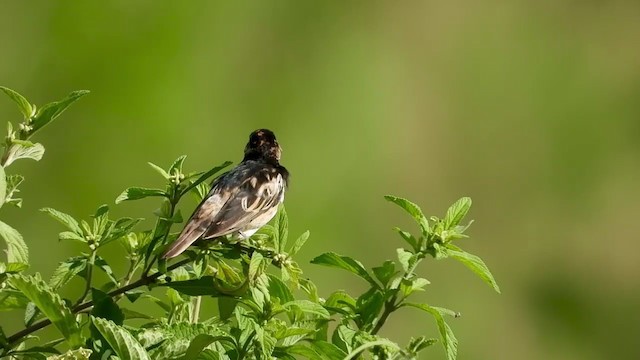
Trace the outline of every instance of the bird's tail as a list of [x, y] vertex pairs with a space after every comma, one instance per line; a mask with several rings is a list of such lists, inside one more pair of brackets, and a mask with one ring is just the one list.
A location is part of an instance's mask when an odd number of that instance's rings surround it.
[[162, 258], [167, 259], [175, 257], [179, 255], [184, 251], [197, 240], [201, 237], [204, 231], [197, 228], [192, 228], [186, 227], [183, 231], [178, 238], [162, 256]]

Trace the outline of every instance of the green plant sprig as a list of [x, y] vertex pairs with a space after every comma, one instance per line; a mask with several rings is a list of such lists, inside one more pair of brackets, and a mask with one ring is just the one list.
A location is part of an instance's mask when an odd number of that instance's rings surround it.
[[[60, 359], [177, 359], [186, 360], [293, 359], [304, 358], [315, 360], [368, 358], [383, 359], [416, 359], [420, 351], [440, 341], [448, 360], [456, 359], [458, 342], [445, 318], [461, 316], [457, 312], [415, 300], [430, 282], [418, 274], [420, 263], [430, 257], [436, 260], [451, 258], [463, 263], [496, 291], [500, 291], [490, 271], [480, 258], [461, 249], [455, 242], [467, 237], [466, 231], [471, 223], [460, 225], [471, 207], [471, 200], [465, 197], [455, 202], [442, 218], [425, 216], [417, 205], [403, 198], [388, 195], [384, 198], [399, 206], [417, 222], [420, 231], [417, 235], [394, 228], [407, 245], [396, 250], [395, 258], [369, 269], [352, 257], [327, 252], [313, 259], [311, 263], [345, 270], [363, 279], [370, 287], [355, 298], [343, 290], [335, 290], [323, 299], [312, 281], [306, 278], [295, 258], [310, 236], [307, 230], [289, 245], [288, 216], [283, 206], [272, 222], [249, 239], [238, 243], [227, 240], [206, 241], [186, 251], [184, 258], [169, 264], [159, 256], [178, 235], [171, 230], [184, 220], [177, 207], [186, 194], [193, 194], [201, 201], [209, 191], [207, 183], [231, 163], [226, 162], [205, 172], [185, 173], [183, 155], [167, 169], [149, 164], [165, 181], [160, 188], [129, 187], [117, 197], [116, 203], [158, 197], [160, 205], [153, 228], [135, 231], [142, 219], [136, 217], [110, 218], [108, 205], [99, 206], [90, 219], [84, 220], [51, 208], [40, 209], [65, 227], [58, 235], [59, 240], [80, 242], [84, 247], [83, 252], [61, 262], [47, 282], [39, 273], [26, 275], [29, 265], [28, 248], [18, 231], [0, 221], [0, 234], [7, 243], [7, 262], [0, 262], [0, 311], [24, 311], [25, 328], [9, 336], [0, 328], [0, 357], [52, 360]], [[22, 200], [14, 197], [23, 178], [18, 175], [5, 175], [4, 168], [19, 158], [39, 159], [45, 149], [41, 145], [28, 142], [32, 135], [87, 92], [73, 92], [66, 99], [37, 108], [13, 90], [0, 87], [19, 107], [25, 119], [15, 129], [10, 124], [0, 167], [0, 204], [20, 205]], [[434, 317], [440, 338], [413, 337], [405, 347], [379, 335], [389, 317], [402, 308], [415, 308]], [[118, 243], [126, 256], [126, 273], [117, 276], [109, 264], [116, 260], [103, 258], [103, 248], [111, 243]], [[47, 343], [39, 342], [33, 333], [52, 324], [62, 337]], [[60, 289], [71, 285], [74, 277], [84, 280], [77, 299], [62, 298]], [[218, 309], [216, 316], [203, 318], [199, 308], [205, 298], [214, 299]], [[158, 307], [163, 315], [152, 315], [147, 306], [140, 312], [129, 309], [128, 305], [136, 302]], [[159, 298], [145, 288], [163, 289], [165, 298]], [[127, 322], [134, 319], [143, 322], [142, 326], [130, 327]], [[106, 275], [106, 282], [99, 283], [98, 271]]]

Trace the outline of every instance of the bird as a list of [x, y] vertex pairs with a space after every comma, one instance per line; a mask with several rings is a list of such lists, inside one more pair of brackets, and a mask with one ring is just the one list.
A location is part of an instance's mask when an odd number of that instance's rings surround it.
[[195, 242], [201, 239], [211, 239], [231, 234], [241, 240], [248, 238], [265, 225], [276, 215], [279, 206], [284, 200], [284, 195], [289, 183], [289, 171], [280, 162], [282, 150], [273, 132], [267, 129], [259, 129], [252, 132], [244, 150], [243, 160], [235, 167], [214, 180], [208, 194], [196, 208], [175, 242], [171, 244], [167, 251], [161, 256], [166, 260], [179, 255]]

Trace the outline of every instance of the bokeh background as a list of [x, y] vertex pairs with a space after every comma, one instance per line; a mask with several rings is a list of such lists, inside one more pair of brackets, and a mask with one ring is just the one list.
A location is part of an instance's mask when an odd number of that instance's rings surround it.
[[[351, 255], [372, 267], [393, 256], [402, 242], [390, 229], [397, 225], [416, 230], [410, 220], [381, 196], [389, 193], [413, 199], [429, 214], [443, 214], [447, 206], [463, 194], [473, 197], [471, 238], [459, 244], [488, 262], [504, 293], [498, 295], [455, 261], [427, 261], [420, 271], [433, 282], [421, 299], [460, 311], [464, 316], [450, 322], [460, 341], [459, 359], [640, 359], [640, 266], [638, 241], [640, 126], [640, 1], [447, 1], [433, 2], [331, 1], [321, 2], [123, 1], [94, 2], [2, 1], [0, 15], [0, 84], [16, 89], [38, 105], [57, 99], [76, 89], [92, 90], [36, 138], [48, 148], [41, 163], [20, 161], [8, 171], [25, 174], [23, 210], [3, 207], [1, 218], [25, 234], [36, 269], [48, 277], [59, 261], [79, 250], [74, 244], [56, 241], [61, 226], [36, 210], [47, 205], [80, 217], [89, 216], [99, 204], [110, 203], [126, 186], [160, 186], [161, 180], [146, 164], [147, 160], [167, 167], [178, 155], [187, 154], [187, 169], [202, 171], [226, 160], [239, 161], [249, 132], [260, 127], [273, 128], [284, 148], [283, 164], [294, 174], [286, 203], [293, 235], [310, 229], [312, 238], [299, 257], [307, 276], [315, 280], [324, 296], [337, 287], [356, 293], [365, 285], [347, 273], [308, 264], [308, 260], [326, 250]], [[383, 332], [404, 344], [411, 335], [438, 334], [431, 318], [409, 310], [394, 315]], [[151, 218], [157, 202], [148, 200], [111, 207], [116, 214]], [[4, 95], [0, 101], [1, 121], [18, 121], [22, 116]], [[0, 322], [8, 329], [20, 328], [21, 314], [2, 313]], [[433, 346], [424, 357], [445, 358], [441, 349]], [[185, 213], [194, 208], [196, 201], [184, 203]]]

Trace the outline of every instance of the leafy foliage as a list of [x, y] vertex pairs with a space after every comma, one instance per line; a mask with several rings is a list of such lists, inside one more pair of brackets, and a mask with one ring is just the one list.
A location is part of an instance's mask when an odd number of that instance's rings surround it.
[[[231, 163], [227, 162], [203, 172], [184, 172], [186, 156], [181, 156], [167, 168], [148, 163], [165, 184], [156, 188], [130, 187], [116, 197], [115, 203], [145, 199], [159, 201], [159, 209], [154, 212], [155, 223], [150, 229], [137, 229], [142, 219], [134, 217], [110, 218], [108, 205], [100, 205], [89, 218], [82, 219], [52, 208], [40, 209], [63, 226], [57, 239], [81, 243], [85, 251], [60, 262], [49, 281], [43, 281], [40, 274], [24, 275], [29, 266], [28, 248], [18, 230], [0, 221], [0, 233], [7, 245], [7, 262], [0, 262], [0, 312], [24, 311], [25, 329], [9, 336], [0, 328], [0, 358], [23, 359], [179, 359], [183, 360], [296, 359], [416, 359], [419, 352], [439, 341], [448, 360], [456, 359], [458, 342], [445, 318], [459, 317], [459, 313], [415, 300], [430, 282], [418, 274], [418, 266], [427, 256], [436, 259], [452, 258], [462, 263], [499, 293], [498, 285], [484, 262], [452, 242], [466, 237], [467, 225], [460, 225], [470, 208], [471, 200], [465, 197], [455, 202], [441, 219], [434, 217], [426, 218], [419, 206], [404, 198], [389, 196], [384, 197], [398, 206], [416, 221], [420, 231], [417, 235], [398, 228], [394, 229], [409, 246], [397, 248], [394, 259], [370, 268], [353, 257], [327, 252], [314, 258], [311, 263], [345, 271], [364, 280], [369, 287], [359, 295], [336, 289], [323, 299], [312, 281], [304, 277], [301, 268], [294, 258], [310, 237], [308, 230], [290, 242], [288, 215], [283, 206], [272, 222], [246, 241], [234, 242], [229, 239], [205, 241], [185, 252], [185, 257], [169, 264], [159, 256], [176, 237], [183, 218], [176, 206], [190, 192], [201, 200], [208, 191], [207, 183]], [[23, 176], [4, 173], [8, 165], [21, 158], [40, 159], [44, 153], [44, 146], [28, 141], [33, 134], [56, 118], [71, 104], [87, 93], [79, 91], [39, 109], [13, 90], [0, 87], [18, 106], [24, 118], [15, 131], [9, 123], [3, 158], [0, 162], [0, 205], [7, 203], [20, 206], [22, 199], [15, 198]], [[438, 339], [418, 335], [405, 346], [378, 335], [390, 315], [403, 308], [415, 308], [433, 318], [438, 328]], [[63, 337], [50, 343], [35, 343], [33, 333], [51, 323]], [[203, 298], [217, 302], [218, 315], [201, 320], [200, 308]], [[103, 249], [107, 244], [118, 244], [125, 256], [118, 259], [104, 258]], [[70, 299], [60, 297], [60, 290], [74, 283], [83, 285], [78, 297]], [[115, 273], [110, 264], [124, 258], [126, 271]], [[141, 312], [128, 308], [134, 301], [148, 306]]]

